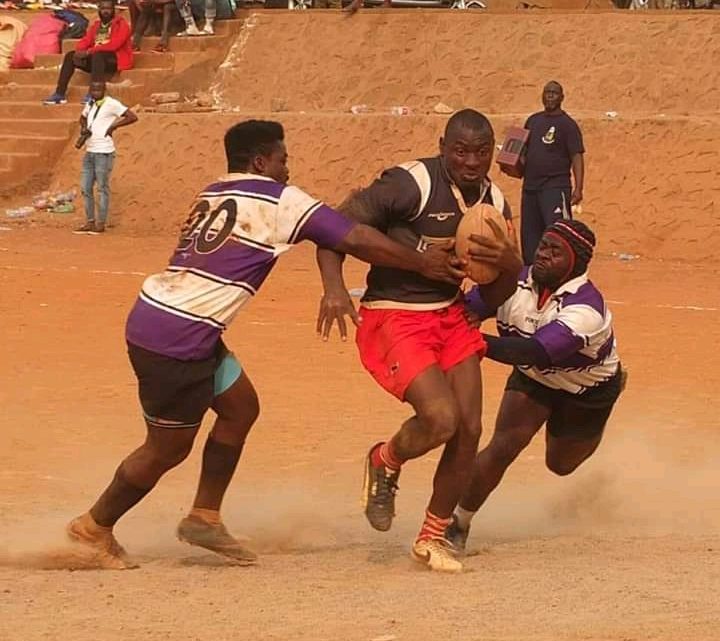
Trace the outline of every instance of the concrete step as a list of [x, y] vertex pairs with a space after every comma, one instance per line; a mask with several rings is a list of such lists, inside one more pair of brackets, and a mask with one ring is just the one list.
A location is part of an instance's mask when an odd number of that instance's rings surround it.
[[6, 118], [0, 119], [0, 131], [6, 134], [11, 131], [13, 135], [25, 135], [23, 134], [61, 137], [59, 136], [69, 137], [74, 130], [79, 127], [77, 119], [57, 118], [53, 118], [49, 117], [44, 119], [32, 119]]
[[[171, 69], [173, 66], [174, 53], [162, 53], [141, 52], [135, 53], [133, 67], [134, 69], [149, 68], [156, 68]], [[42, 54], [35, 57], [35, 69], [48, 68], [52, 68], [59, 69], [63, 59], [63, 54]]]
[[[169, 45], [170, 51], [174, 53], [192, 51], [204, 51], [219, 48], [225, 45], [228, 41], [230, 36], [226, 35], [216, 35], [214, 36], [180, 37], [171, 37]], [[159, 37], [154, 36], [143, 38], [142, 45], [142, 52], [150, 52], [159, 42]], [[75, 50], [77, 40], [62, 40], [62, 53]]]
[[[12, 69], [9, 73], [9, 82], [21, 85], [56, 84], [59, 73], [58, 69], [47, 68], [37, 69]], [[156, 67], [150, 67], [119, 72], [111, 78], [110, 83], [119, 83], [129, 80], [135, 84], [142, 84], [151, 79], [159, 79], [168, 72], [168, 68]], [[89, 74], [80, 71], [73, 74], [71, 79], [70, 86], [88, 86], [90, 79]]]
[[26, 151], [43, 153], [43, 155], [56, 153], [63, 148], [68, 141], [68, 136], [57, 136], [30, 134], [0, 134], [0, 153]]
[[52, 168], [57, 158], [50, 158], [40, 153], [12, 152], [0, 153], [0, 170], [8, 172], [0, 176], [0, 196], [7, 195], [15, 191], [22, 190], [26, 193], [32, 193], [48, 182]]
[[[77, 41], [64, 40], [62, 44], [63, 54], [39, 55], [36, 60], [36, 68], [31, 70], [12, 70], [0, 77], [0, 103], [0, 193], [31, 192], [46, 185], [57, 159], [79, 130], [78, 120], [81, 109], [80, 101], [87, 91], [89, 76], [83, 72], [75, 73], [68, 91], [68, 105], [44, 106], [40, 101], [53, 93], [64, 53], [75, 50]], [[137, 104], [150, 92], [166, 90], [191, 67], [207, 65], [222, 56], [244, 24], [243, 20], [220, 21], [216, 25], [216, 36], [203, 36], [191, 38], [171, 37], [169, 53], [157, 54], [151, 51], [160, 42], [158, 37], [143, 38], [142, 51], [136, 54], [134, 68], [117, 74], [111, 81], [109, 93], [130, 106]]]
[[5, 119], [13, 118], [26, 119], [42, 119], [52, 117], [59, 117], [69, 119], [79, 119], [82, 107], [78, 102], [69, 102], [63, 105], [54, 105], [50, 106], [42, 104], [40, 101], [0, 101], [0, 118]]
[[37, 152], [4, 152], [0, 154], [0, 169], [8, 169], [18, 175], [23, 175], [19, 172], [29, 170], [35, 172], [41, 167], [41, 154]]
[[[35, 101], [39, 103], [54, 92], [55, 84], [43, 84], [21, 85], [10, 85], [0, 86], [0, 102], [30, 102]], [[125, 86], [119, 85], [109, 86], [109, 94], [131, 107], [141, 101], [144, 95], [144, 85], [138, 84]], [[87, 87], [82, 85], [70, 85], [67, 96], [68, 103], [77, 105], [78, 111], [80, 108], [80, 102], [87, 92]], [[55, 106], [48, 106], [49, 110]]]
[[4, 194], [3, 193], [3, 188], [11, 186], [11, 183], [15, 178], [12, 173], [9, 169], [0, 169], [0, 195]]

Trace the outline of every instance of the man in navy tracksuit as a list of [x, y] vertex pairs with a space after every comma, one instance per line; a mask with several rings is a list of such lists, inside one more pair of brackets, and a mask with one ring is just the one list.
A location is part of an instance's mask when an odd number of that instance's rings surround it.
[[[530, 116], [524, 125], [530, 132], [523, 184], [521, 207], [521, 231], [523, 262], [527, 265], [532, 264], [537, 247], [545, 229], [558, 219], [567, 219], [572, 217], [571, 207], [580, 203], [583, 197], [584, 167], [583, 155], [584, 151], [582, 133], [574, 119], [561, 109], [564, 96], [562, 86], [553, 80], [544, 87], [542, 97], [544, 110]], [[571, 179], [571, 170], [574, 178], [574, 189]]]

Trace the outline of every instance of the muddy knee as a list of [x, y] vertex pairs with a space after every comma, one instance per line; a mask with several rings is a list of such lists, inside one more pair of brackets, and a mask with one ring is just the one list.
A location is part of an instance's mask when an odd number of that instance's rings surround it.
[[551, 435], [548, 440], [545, 459], [547, 468], [556, 475], [563, 476], [569, 475], [573, 472], [596, 451], [601, 439], [601, 435], [588, 439], [559, 439]]
[[459, 414], [457, 409], [454, 404], [447, 402], [439, 402], [430, 405], [417, 417], [425, 430], [429, 443], [432, 448], [437, 447], [446, 443], [455, 435], [459, 425]]
[[170, 445], [165, 445], [162, 447], [152, 446], [148, 446], [146, 453], [146, 458], [155, 469], [167, 471], [175, 467], [184, 461], [190, 453], [192, 449], [192, 442], [188, 443], [181, 443]]
[[248, 433], [258, 418], [260, 413], [259, 403], [256, 395], [248, 398], [242, 405], [236, 403], [226, 404], [216, 409], [218, 419], [212, 431], [212, 436], [224, 442], [235, 442], [239, 444], [244, 441]]
[[464, 432], [467, 436], [471, 438], [477, 443], [482, 433], [482, 421], [479, 415], [478, 417], [473, 417], [472, 419], [463, 421], [462, 427]]
[[254, 424], [258, 418], [260, 413], [260, 408], [257, 396], [248, 397], [242, 405], [238, 404], [226, 404], [216, 409], [218, 417], [229, 424], [235, 424], [245, 426]]
[[496, 432], [488, 446], [488, 451], [490, 455], [495, 463], [504, 467], [509, 466], [529, 443], [529, 439], [523, 433], [498, 433]]

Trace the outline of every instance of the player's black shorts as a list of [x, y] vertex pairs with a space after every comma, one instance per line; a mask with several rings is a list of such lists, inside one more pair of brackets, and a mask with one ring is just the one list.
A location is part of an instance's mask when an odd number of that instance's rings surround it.
[[[167, 428], [194, 428], [199, 426], [204, 415], [211, 406], [215, 395], [214, 387], [216, 371], [228, 352], [222, 341], [218, 341], [215, 353], [212, 357], [201, 360], [183, 361], [152, 352], [128, 343], [128, 353], [132, 366], [137, 377], [139, 398], [146, 420], [150, 425]], [[164, 421], [172, 421], [170, 425]]]
[[571, 437], [581, 439], [592, 439], [602, 433], [616, 401], [622, 390], [622, 369], [618, 365], [618, 372], [609, 380], [580, 394], [573, 394], [566, 391], [549, 388], [525, 375], [519, 369], [514, 368], [506, 384], [506, 391], [516, 391], [524, 393], [537, 402], [549, 408], [551, 412], [547, 424], [547, 431], [554, 437]]

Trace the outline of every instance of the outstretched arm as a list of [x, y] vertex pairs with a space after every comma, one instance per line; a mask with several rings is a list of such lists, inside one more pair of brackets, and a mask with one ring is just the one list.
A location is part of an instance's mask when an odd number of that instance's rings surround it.
[[354, 227], [333, 250], [352, 255], [367, 263], [380, 266], [416, 272], [431, 280], [458, 285], [465, 276], [465, 272], [457, 268], [459, 262], [454, 257], [454, 240], [430, 245], [425, 251], [421, 252], [393, 241], [386, 235], [367, 225], [359, 224]]
[[532, 338], [514, 337], [498, 337], [493, 335], [483, 334], [488, 347], [486, 357], [498, 362], [513, 365], [533, 366], [542, 368], [546, 368], [551, 364], [547, 353], [539, 341]]
[[[317, 325], [317, 330], [326, 340], [334, 321], [338, 323], [342, 339], [347, 335], [344, 315], [348, 315], [357, 326], [359, 319], [345, 285], [342, 273], [343, 254], [350, 254], [370, 264], [418, 272], [430, 280], [459, 284], [465, 275], [453, 253], [454, 243], [450, 242], [430, 246], [426, 251], [420, 252], [395, 242], [379, 231], [366, 224], [357, 224], [332, 250], [318, 249], [317, 258], [325, 293], [321, 302]], [[372, 221], [372, 216], [362, 204], [352, 200], [341, 206], [341, 210], [355, 220]]]

